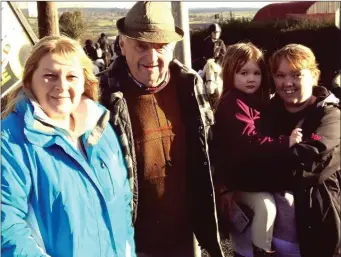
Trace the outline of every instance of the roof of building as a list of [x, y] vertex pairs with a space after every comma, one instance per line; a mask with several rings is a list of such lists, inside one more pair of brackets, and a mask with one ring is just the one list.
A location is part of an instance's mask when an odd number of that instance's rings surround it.
[[253, 19], [255, 21], [274, 20], [278, 20], [285, 19], [288, 13], [293, 14], [305, 14], [310, 7], [317, 2], [315, 1], [294, 1], [296, 2], [275, 3], [267, 5], [260, 9], [255, 15]]

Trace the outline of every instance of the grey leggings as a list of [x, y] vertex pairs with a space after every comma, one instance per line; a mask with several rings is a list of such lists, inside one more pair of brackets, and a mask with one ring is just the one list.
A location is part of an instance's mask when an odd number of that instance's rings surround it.
[[251, 228], [251, 238], [254, 245], [258, 247], [267, 251], [272, 250], [272, 242], [273, 232], [276, 215], [276, 206], [274, 198], [272, 194], [265, 192], [238, 192], [238, 201], [246, 205], [252, 209], [254, 213]]

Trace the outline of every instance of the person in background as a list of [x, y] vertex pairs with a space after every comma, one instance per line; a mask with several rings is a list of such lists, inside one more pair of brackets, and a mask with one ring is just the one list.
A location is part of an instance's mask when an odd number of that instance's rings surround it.
[[84, 51], [87, 55], [92, 61], [93, 65], [92, 69], [94, 74], [96, 75], [97, 74], [100, 72], [100, 68], [98, 67], [96, 63], [97, 57], [97, 52], [94, 46], [93, 45], [92, 40], [89, 39], [85, 41], [85, 46], [83, 48]]
[[99, 59], [103, 59], [103, 51], [101, 47], [100, 48], [100, 43], [96, 42], [98, 43], [95, 43], [94, 47], [96, 52], [96, 60]]
[[[277, 139], [261, 135], [260, 111], [268, 103], [270, 94], [267, 77], [267, 70], [262, 51], [251, 43], [239, 43], [228, 46], [224, 60], [223, 73], [224, 93], [219, 103], [215, 115], [216, 123], [213, 129], [213, 140], [212, 149], [215, 168], [216, 186], [219, 192], [230, 194], [231, 199], [240, 204], [244, 204], [250, 208], [254, 214], [251, 226], [251, 232], [254, 257], [267, 256], [276, 256], [272, 246], [272, 240], [276, 211], [276, 205], [272, 192], [258, 192], [234, 191], [233, 189], [241, 190], [234, 182], [235, 173], [246, 173], [243, 169], [237, 168], [246, 163], [250, 163], [248, 169], [252, 169], [254, 159], [261, 155], [265, 156], [276, 151], [280, 154], [288, 152], [290, 147], [301, 141], [302, 135], [299, 128], [293, 130], [290, 136]], [[228, 217], [224, 217], [231, 220], [234, 214], [225, 213]], [[253, 172], [259, 172], [253, 168]], [[225, 200], [227, 196], [222, 198]]]
[[95, 64], [99, 69], [101, 71], [105, 70], [106, 66], [105, 65], [104, 55], [103, 51], [100, 47], [100, 44], [99, 43], [95, 43], [95, 49], [97, 56], [96, 61], [95, 59]]
[[92, 61], [96, 61], [97, 57], [97, 53], [93, 45], [93, 44], [92, 40], [88, 39], [85, 41], [85, 45], [83, 49], [87, 55]]
[[222, 64], [223, 59], [226, 51], [226, 47], [224, 42], [221, 38], [220, 40], [222, 30], [219, 24], [215, 23], [214, 23], [209, 26], [208, 30], [209, 36], [204, 39], [203, 50], [203, 66], [204, 66], [208, 59], [215, 59], [218, 64]]
[[100, 38], [98, 40], [99, 46], [103, 53], [102, 54], [101, 58], [103, 58], [105, 66], [106, 69], [109, 66], [111, 58], [110, 47], [109, 42], [105, 33], [101, 33]]
[[2, 155], [1, 170], [1, 255], [5, 257], [24, 256], [30, 257], [39, 256], [67, 257], [90, 256], [135, 256], [134, 229], [131, 225], [132, 219], [132, 211], [131, 207], [132, 193], [130, 189], [126, 165], [117, 136], [109, 122], [109, 111], [97, 102], [99, 97], [98, 81], [91, 71], [92, 63], [78, 42], [66, 37], [49, 36], [42, 39], [36, 44], [26, 62], [24, 69], [22, 86], [12, 93], [2, 117], [1, 136], [1, 151]]
[[182, 40], [184, 33], [180, 28], [175, 26], [169, 3], [161, 2], [143, 2], [139, 1], [129, 10], [126, 16], [116, 22], [120, 34], [119, 43], [122, 53], [100, 77], [100, 83], [102, 90], [102, 103], [112, 112], [110, 121], [120, 138], [130, 173], [135, 200], [134, 219], [136, 250], [139, 257], [188, 257], [201, 255], [193, 244], [193, 232], [199, 242], [201, 249], [206, 249], [212, 257], [223, 257], [218, 229], [210, 162], [208, 154], [208, 134], [213, 121], [213, 114], [200, 76], [173, 58], [176, 42]]
[[100, 37], [97, 42], [100, 44], [100, 48], [101, 48], [103, 52], [109, 51], [109, 43], [108, 41], [105, 33], [101, 33], [100, 36]]
[[122, 55], [121, 50], [119, 44], [119, 35], [117, 35], [114, 42], [112, 43], [111, 48], [113, 54], [112, 55], [111, 60], [112, 62], [118, 57]]

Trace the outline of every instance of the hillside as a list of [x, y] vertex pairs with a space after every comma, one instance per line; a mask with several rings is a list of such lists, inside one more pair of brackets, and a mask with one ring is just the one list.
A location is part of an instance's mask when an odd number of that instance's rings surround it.
[[[98, 13], [116, 15], [125, 15], [129, 9], [121, 8], [58, 8], [58, 12], [61, 13], [68, 11], [72, 11], [81, 10], [84, 14], [85, 15], [90, 15], [94, 13]], [[233, 12], [233, 13], [246, 12], [254, 13], [258, 11], [260, 9], [256, 8], [235, 8], [225, 7], [222, 7], [218, 8], [189, 8], [189, 14], [197, 14], [201, 13], [203, 14], [212, 13]], [[21, 9], [24, 14], [28, 16], [28, 9]]]
[[[116, 36], [118, 32], [116, 28], [116, 21], [121, 17], [125, 16], [129, 9], [121, 8], [58, 8], [59, 15], [67, 11], [73, 11], [80, 10], [83, 14], [86, 25], [86, 29], [80, 39], [81, 43], [88, 39], [97, 40], [99, 35], [103, 32], [107, 34], [109, 37]], [[217, 22], [215, 18], [215, 14], [219, 14], [219, 22], [228, 19], [232, 15], [237, 18], [240, 17], [244, 17], [252, 19], [255, 14], [258, 10], [257, 8], [228, 8], [224, 7], [220, 8], [190, 8], [189, 11], [190, 30], [204, 29], [208, 27], [210, 23]], [[35, 32], [37, 34], [38, 29], [37, 26], [37, 18], [33, 17], [28, 17], [28, 9], [22, 9], [22, 11]]]

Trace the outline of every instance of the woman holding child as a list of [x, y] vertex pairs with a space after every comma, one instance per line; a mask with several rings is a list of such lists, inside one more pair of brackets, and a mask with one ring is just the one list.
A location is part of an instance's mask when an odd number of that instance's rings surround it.
[[[316, 86], [320, 73], [313, 53], [309, 48], [296, 44], [288, 45], [274, 53], [270, 61], [271, 72], [276, 86], [276, 95], [264, 110], [261, 104], [262, 96], [267, 97], [259, 81], [265, 78], [261, 63], [251, 53], [262, 53], [251, 44], [238, 44], [227, 49], [244, 49], [244, 56], [250, 56], [236, 62], [237, 69], [231, 68], [237, 51], [232, 55], [226, 54], [224, 65], [224, 86], [229, 80], [230, 88], [226, 88], [216, 113], [216, 125], [214, 129], [213, 156], [216, 166], [216, 182], [227, 191], [234, 191], [234, 201], [248, 205], [255, 213], [251, 227], [251, 241], [248, 249], [241, 249], [236, 242], [232, 242], [237, 256], [268, 256], [335, 257], [341, 255], [340, 216], [340, 112], [337, 98], [322, 87]], [[249, 200], [260, 192], [267, 192], [263, 201]], [[245, 78], [244, 91], [238, 88], [239, 78]], [[263, 212], [266, 218], [259, 222], [256, 215]], [[229, 69], [235, 70], [232, 78], [226, 79]], [[225, 194], [222, 199], [231, 199], [230, 194]], [[261, 109], [262, 122], [260, 124], [260, 113]], [[232, 234], [232, 241], [237, 238]], [[276, 208], [281, 210], [276, 213]]]

